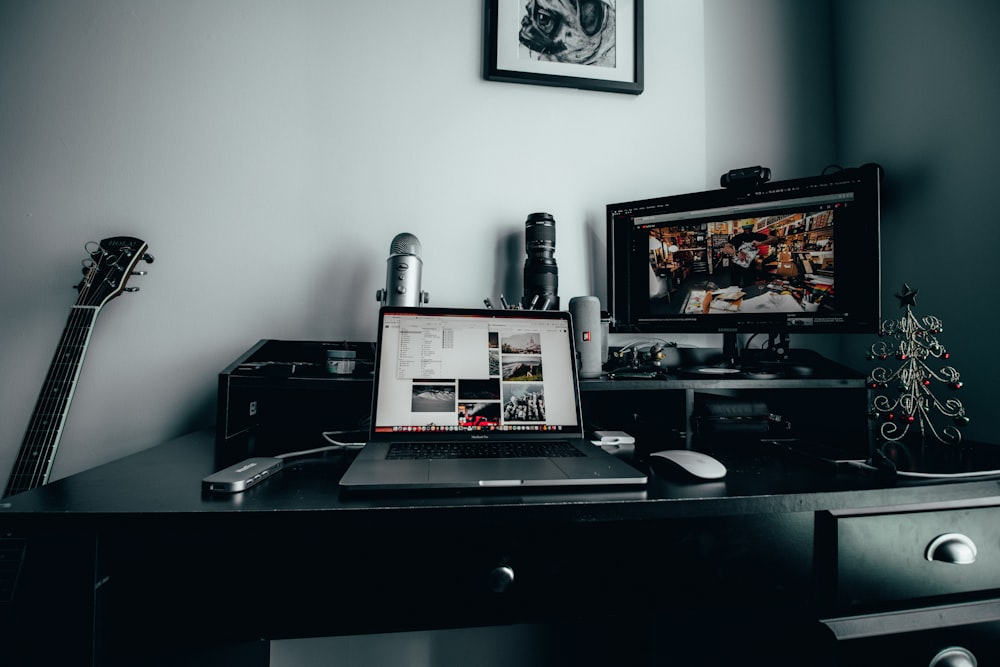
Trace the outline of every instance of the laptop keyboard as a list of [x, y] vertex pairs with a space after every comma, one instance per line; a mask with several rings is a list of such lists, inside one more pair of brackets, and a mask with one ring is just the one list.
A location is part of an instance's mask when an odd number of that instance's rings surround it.
[[391, 443], [386, 459], [422, 460], [427, 459], [521, 458], [544, 458], [577, 457], [586, 456], [578, 448], [567, 442], [561, 441], [551, 442], [511, 442], [471, 443], [467, 442], [409, 443]]

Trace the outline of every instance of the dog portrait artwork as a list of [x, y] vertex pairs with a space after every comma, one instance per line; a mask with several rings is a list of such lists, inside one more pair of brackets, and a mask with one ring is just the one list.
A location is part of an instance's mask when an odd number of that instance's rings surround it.
[[484, 25], [483, 75], [486, 79], [510, 83], [523, 83], [619, 93], [639, 94], [643, 92], [643, 0], [485, 0]]
[[528, 0], [521, 22], [519, 40], [531, 53], [532, 57], [542, 61], [609, 67], [616, 67], [616, 17], [615, 0]]

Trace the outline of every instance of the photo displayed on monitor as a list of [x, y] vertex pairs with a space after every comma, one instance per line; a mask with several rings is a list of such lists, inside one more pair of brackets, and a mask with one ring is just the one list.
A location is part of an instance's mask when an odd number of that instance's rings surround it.
[[681, 331], [709, 333], [875, 332], [880, 315], [879, 234], [879, 170], [874, 166], [813, 178], [763, 184], [750, 189], [724, 189], [608, 205], [609, 307], [616, 332], [663, 333]]

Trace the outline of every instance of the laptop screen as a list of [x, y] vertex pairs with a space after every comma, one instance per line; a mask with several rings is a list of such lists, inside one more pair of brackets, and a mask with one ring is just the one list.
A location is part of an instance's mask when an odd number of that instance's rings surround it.
[[374, 434], [403, 433], [465, 434], [473, 432], [490, 435], [523, 434], [578, 435], [582, 433], [569, 314], [556, 311], [481, 310], [453, 311], [418, 308], [410, 309], [382, 309], [371, 428]]

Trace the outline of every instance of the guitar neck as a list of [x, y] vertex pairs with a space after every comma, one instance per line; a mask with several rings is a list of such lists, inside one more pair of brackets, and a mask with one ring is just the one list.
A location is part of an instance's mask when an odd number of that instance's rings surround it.
[[91, 338], [100, 307], [88, 306], [74, 306], [71, 312], [39, 395], [20, 449], [4, 493], [5, 497], [43, 485], [48, 481], [73, 394], [80, 374], [84, 357]]
[[126, 291], [133, 292], [139, 288], [125, 288], [130, 275], [145, 275], [133, 270], [139, 261], [153, 262], [144, 241], [133, 237], [119, 236], [104, 239], [99, 243], [88, 244], [90, 259], [84, 261], [84, 278], [76, 287], [79, 293], [77, 303], [72, 309], [48, 372], [3, 496], [9, 496], [47, 483], [72, 398], [98, 313], [105, 303]]

